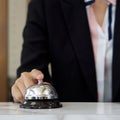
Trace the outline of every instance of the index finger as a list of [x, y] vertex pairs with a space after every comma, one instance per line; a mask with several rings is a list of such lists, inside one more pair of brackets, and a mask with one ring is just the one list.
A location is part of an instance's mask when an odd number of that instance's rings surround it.
[[34, 79], [41, 80], [45, 77], [44, 76], [42, 72], [36, 69], [33, 69], [31, 72], [31, 74]]

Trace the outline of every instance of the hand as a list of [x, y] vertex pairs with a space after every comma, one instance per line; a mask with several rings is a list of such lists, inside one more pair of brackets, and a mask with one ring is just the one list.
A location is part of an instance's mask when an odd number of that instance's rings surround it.
[[23, 72], [19, 78], [18, 78], [14, 84], [13, 84], [12, 88], [11, 92], [12, 90], [12, 95], [15, 102], [23, 102], [26, 89], [27, 88], [32, 85], [37, 84], [38, 80], [42, 80], [44, 77], [43, 73], [41, 71], [34, 69], [30, 72]]

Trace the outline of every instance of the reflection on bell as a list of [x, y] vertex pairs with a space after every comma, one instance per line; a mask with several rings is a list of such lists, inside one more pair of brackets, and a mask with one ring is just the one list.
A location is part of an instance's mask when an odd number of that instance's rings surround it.
[[24, 97], [25, 100], [24, 101], [20, 106], [20, 108], [36, 109], [46, 109], [57, 108], [62, 107], [62, 104], [60, 104], [57, 93], [54, 87], [50, 84], [45, 83], [40, 80], [38, 83], [38, 84], [32, 86], [27, 89]]

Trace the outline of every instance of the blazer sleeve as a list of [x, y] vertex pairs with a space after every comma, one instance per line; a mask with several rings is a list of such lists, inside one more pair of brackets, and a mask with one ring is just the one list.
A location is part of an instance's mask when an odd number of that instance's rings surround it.
[[46, 22], [45, 18], [44, 5], [44, 0], [33, 0], [29, 3], [28, 8], [28, 10], [26, 24], [23, 33], [23, 38], [24, 38], [21, 55], [21, 64], [19, 68], [17, 70], [17, 77], [19, 77], [22, 72], [26, 71], [28, 72], [32, 70], [32, 69], [36, 69], [40, 70], [44, 73], [45, 79], [44, 77], [45, 81], [51, 82], [50, 81], [50, 76], [48, 70], [48, 65], [50, 61], [49, 57], [48, 44], [48, 36]]

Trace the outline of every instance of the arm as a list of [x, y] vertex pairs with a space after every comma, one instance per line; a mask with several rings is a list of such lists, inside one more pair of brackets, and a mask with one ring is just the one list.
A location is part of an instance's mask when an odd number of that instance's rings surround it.
[[44, 9], [44, 5], [43, 0], [32, 0], [29, 5], [28, 10], [27, 20], [26, 23], [23, 34], [24, 39], [22, 52], [21, 57], [21, 65], [18, 69], [17, 72], [17, 76], [18, 78], [15, 83], [12, 87], [12, 95], [15, 101], [17, 102], [21, 102], [23, 101], [23, 97], [25, 93], [26, 88], [34, 84], [36, 84], [38, 79], [45, 79], [45, 81], [50, 82], [50, 78], [48, 70], [48, 65], [50, 61], [49, 58], [48, 45], [48, 41], [47, 28], [45, 18]]
[[22, 52], [21, 59], [21, 66], [18, 68], [17, 73], [18, 78], [22, 72], [27, 71], [29, 72], [30, 71], [35, 68], [42, 71], [44, 73], [45, 77], [45, 79], [49, 81], [48, 66], [50, 60], [49, 59], [48, 45], [48, 41], [47, 28], [45, 19], [44, 8], [43, 0], [32, 0], [29, 5], [27, 19], [23, 34], [24, 40]]

